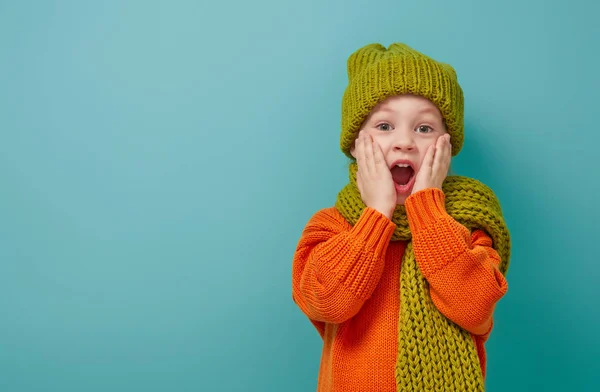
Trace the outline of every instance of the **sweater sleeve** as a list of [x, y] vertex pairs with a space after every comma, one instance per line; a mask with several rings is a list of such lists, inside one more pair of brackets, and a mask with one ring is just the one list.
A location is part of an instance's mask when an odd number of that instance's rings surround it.
[[492, 239], [482, 229], [471, 232], [448, 214], [445, 209], [445, 196], [442, 190], [435, 188], [428, 188], [410, 195], [405, 202], [409, 223], [413, 237], [414, 252], [419, 268], [429, 284], [432, 300], [441, 313], [466, 330], [485, 339], [488, 337], [493, 325], [493, 312], [496, 304], [507, 291], [508, 287], [507, 282], [499, 270], [500, 258], [498, 254], [492, 247]]
[[368, 207], [363, 210], [360, 218], [354, 226], [349, 225], [335, 208], [321, 210], [311, 218], [303, 232], [294, 255], [292, 274], [292, 290], [293, 300], [319, 329], [318, 322], [341, 323], [356, 315], [363, 304], [372, 294], [383, 272], [387, 247], [395, 228], [393, 222], [376, 210]]

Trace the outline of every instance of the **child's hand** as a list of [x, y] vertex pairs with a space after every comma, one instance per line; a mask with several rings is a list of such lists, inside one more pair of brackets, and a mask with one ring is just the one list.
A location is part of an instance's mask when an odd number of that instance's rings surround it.
[[379, 145], [373, 141], [372, 137], [361, 131], [355, 143], [356, 149], [355, 149], [358, 166], [357, 177], [357, 185], [363, 201], [367, 206], [375, 209], [391, 219], [396, 206], [397, 195], [391, 173], [387, 165]]
[[451, 155], [450, 134], [444, 134], [437, 139], [436, 143], [431, 145], [428, 149], [426, 153], [421, 166], [417, 174], [411, 194], [427, 188], [435, 188], [442, 189], [442, 184], [447, 175], [450, 163]]

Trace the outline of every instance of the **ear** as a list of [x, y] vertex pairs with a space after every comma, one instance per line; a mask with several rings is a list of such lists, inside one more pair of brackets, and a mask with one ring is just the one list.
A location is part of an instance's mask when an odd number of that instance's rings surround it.
[[350, 152], [353, 158], [356, 159], [356, 155], [355, 150], [356, 138], [350, 149]]

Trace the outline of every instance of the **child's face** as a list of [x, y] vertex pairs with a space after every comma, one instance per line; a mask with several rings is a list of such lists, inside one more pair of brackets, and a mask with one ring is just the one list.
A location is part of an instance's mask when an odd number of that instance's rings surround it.
[[[430, 101], [423, 97], [412, 95], [402, 95], [389, 98], [377, 105], [371, 112], [363, 124], [361, 129], [372, 136], [373, 140], [381, 147], [387, 165], [390, 169], [395, 182], [401, 185], [410, 181], [410, 175], [414, 176], [419, 171], [428, 147], [436, 142], [438, 137], [446, 133], [445, 127], [442, 116], [438, 108]], [[397, 204], [403, 204], [412, 191], [412, 186], [401, 192], [397, 192]], [[403, 173], [395, 167], [398, 160], [409, 160], [413, 170], [403, 169], [407, 173]], [[350, 151], [354, 157], [354, 146]]]

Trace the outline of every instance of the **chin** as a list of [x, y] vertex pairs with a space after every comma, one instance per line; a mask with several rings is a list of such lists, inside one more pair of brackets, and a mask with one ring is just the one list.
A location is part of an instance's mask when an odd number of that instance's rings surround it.
[[404, 196], [405, 195], [401, 196], [398, 196], [396, 202], [397, 205], [404, 205], [405, 202], [408, 196]]

